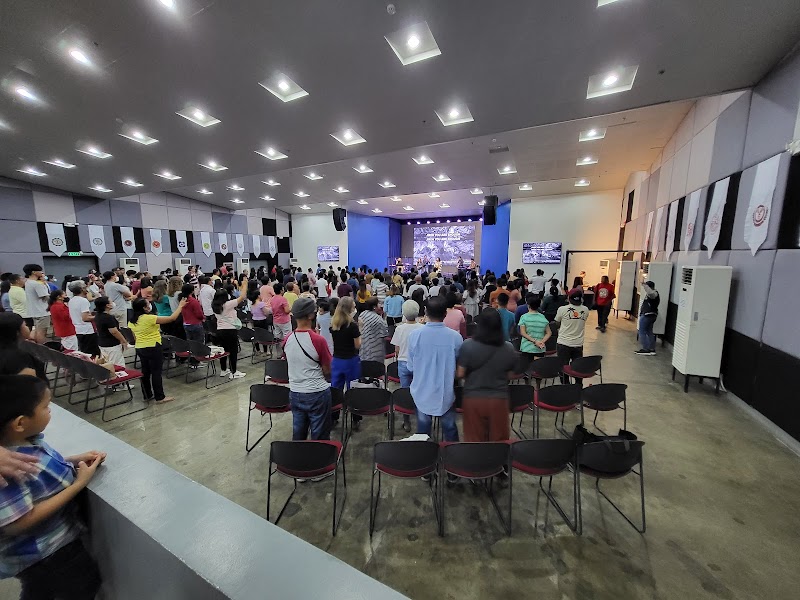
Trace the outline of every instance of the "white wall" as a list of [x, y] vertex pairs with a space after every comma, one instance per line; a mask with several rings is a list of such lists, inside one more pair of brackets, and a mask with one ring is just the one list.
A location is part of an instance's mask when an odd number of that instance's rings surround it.
[[[317, 257], [317, 245], [339, 245], [340, 262], [333, 264], [334, 268], [347, 266], [348, 248], [347, 232], [336, 231], [330, 213], [325, 214], [297, 215], [292, 215], [292, 255], [299, 260], [299, 265], [305, 269], [311, 268], [315, 269], [318, 262]], [[332, 263], [325, 263], [325, 267]]]
[[[509, 268], [510, 272], [523, 267], [529, 275], [539, 268], [543, 269], [548, 277], [555, 271], [559, 280], [565, 281], [564, 262], [568, 250], [614, 250], [618, 247], [620, 213], [622, 205], [623, 193], [621, 189], [602, 192], [590, 192], [512, 200], [509, 236]], [[523, 242], [561, 242], [563, 250], [562, 265], [522, 265], [522, 246]], [[570, 259], [570, 278], [585, 269], [591, 286], [599, 279], [599, 259], [604, 258], [614, 258], [615, 254], [604, 255], [578, 255]]]

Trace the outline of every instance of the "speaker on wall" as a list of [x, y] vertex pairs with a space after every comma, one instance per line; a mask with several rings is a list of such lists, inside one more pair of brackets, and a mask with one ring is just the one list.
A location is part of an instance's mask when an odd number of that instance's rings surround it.
[[346, 209], [340, 208], [334, 208], [333, 211], [333, 220], [336, 231], [345, 231], [346, 227], [346, 217], [347, 213]]
[[486, 204], [484, 205], [483, 212], [483, 224], [484, 226], [496, 224], [496, 210], [498, 203], [498, 196], [494, 195], [490, 195], [485, 197]]

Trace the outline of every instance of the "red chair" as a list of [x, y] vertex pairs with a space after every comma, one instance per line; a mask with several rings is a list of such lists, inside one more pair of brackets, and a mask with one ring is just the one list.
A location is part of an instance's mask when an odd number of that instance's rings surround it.
[[[133, 393], [129, 382], [143, 377], [142, 372], [134, 369], [124, 368], [125, 376], [114, 376], [104, 367], [92, 362], [74, 358], [75, 371], [87, 378], [86, 396], [84, 400], [84, 413], [91, 413], [102, 411], [101, 415], [102, 421], [107, 422], [132, 414], [146, 410], [150, 404], [146, 404], [141, 408], [129, 411], [110, 419], [106, 419], [106, 413], [107, 409], [133, 402]], [[108, 402], [110, 394], [119, 386], [124, 384], [127, 389], [128, 393], [125, 399], [109, 404]], [[90, 397], [91, 383], [93, 379], [103, 391], [102, 395]], [[103, 407], [89, 410], [89, 401], [103, 397]], [[121, 367], [119, 373], [123, 372]]]
[[[410, 416], [416, 416], [416, 407], [409, 388], [398, 388], [391, 394], [391, 400], [392, 420], [394, 420], [394, 414], [397, 413]], [[393, 439], [394, 428], [392, 428], [391, 435]]]
[[562, 370], [565, 375], [574, 379], [582, 385], [584, 379], [589, 379], [598, 375], [602, 384], [602, 355], [596, 355], [594, 356], [589, 356], [573, 359], [568, 365], [564, 365]]
[[[564, 429], [564, 417], [566, 413], [580, 406], [581, 424], [584, 422], [581, 398], [581, 384], [567, 384], [565, 385], [548, 386], [535, 391], [533, 404], [534, 408], [534, 438], [540, 438], [540, 411], [555, 413], [555, 429], [567, 438], [571, 438], [571, 434]], [[561, 415], [562, 425], [558, 427], [558, 419]]]
[[395, 358], [396, 354], [394, 345], [391, 344], [391, 338], [386, 338], [385, 343], [385, 359], [387, 360]]
[[[267, 384], [255, 384], [250, 387], [249, 405], [247, 422], [246, 445], [246, 450], [248, 453], [256, 447], [271, 430], [273, 426], [272, 414], [291, 413], [289, 394], [289, 390], [287, 387]], [[263, 418], [265, 414], [269, 415], [269, 428], [250, 446], [249, 441], [250, 425], [251, 415], [254, 410], [260, 412]]]
[[[222, 381], [210, 386], [208, 384], [210, 377], [217, 374], [216, 362], [229, 356], [228, 352], [212, 355], [210, 347], [205, 344], [195, 341], [189, 340], [185, 342], [189, 349], [190, 356], [201, 364], [206, 363], [206, 371], [204, 379], [206, 389], [211, 389], [220, 385], [227, 383], [232, 380], [226, 377], [222, 378]], [[186, 376], [185, 383], [191, 383], [201, 379], [190, 380], [190, 374], [191, 370], [187, 362]]]

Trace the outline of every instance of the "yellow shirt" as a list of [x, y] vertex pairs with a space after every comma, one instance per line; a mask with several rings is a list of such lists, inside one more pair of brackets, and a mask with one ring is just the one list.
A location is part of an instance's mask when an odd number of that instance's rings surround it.
[[287, 301], [290, 308], [291, 308], [294, 302], [294, 301], [298, 299], [298, 295], [293, 292], [286, 292], [285, 291], [284, 296]]
[[11, 286], [9, 290], [9, 301], [13, 312], [24, 318], [28, 318], [26, 299], [26, 294], [25, 289], [17, 286]]
[[129, 326], [136, 337], [135, 348], [151, 348], [162, 342], [160, 329], [156, 321], [158, 316], [150, 314], [144, 314], [139, 317], [136, 323], [129, 322]]

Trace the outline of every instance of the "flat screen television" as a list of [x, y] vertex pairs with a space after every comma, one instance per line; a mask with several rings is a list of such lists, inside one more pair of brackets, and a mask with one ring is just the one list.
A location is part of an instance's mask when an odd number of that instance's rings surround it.
[[318, 246], [317, 256], [317, 260], [321, 262], [339, 262], [339, 246]]
[[558, 242], [533, 242], [531, 243], [523, 243], [523, 250], [522, 252], [523, 264], [560, 264], [562, 261], [562, 243]]

